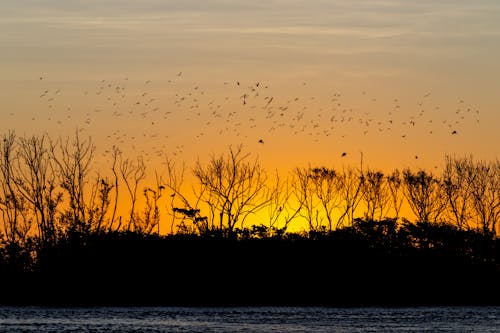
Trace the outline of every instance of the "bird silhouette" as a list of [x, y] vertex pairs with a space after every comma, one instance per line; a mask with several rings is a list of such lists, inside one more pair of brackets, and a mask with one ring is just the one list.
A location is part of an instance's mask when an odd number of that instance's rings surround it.
[[[118, 119], [137, 121], [142, 130], [136, 134], [138, 141], [144, 134], [144, 138], [155, 138], [167, 119], [182, 119], [186, 127], [206, 126], [210, 131], [197, 130], [197, 140], [208, 139], [212, 132], [221, 135], [230, 135], [246, 138], [251, 141], [257, 139], [258, 144], [265, 145], [264, 140], [258, 135], [265, 135], [267, 140], [276, 133], [287, 135], [286, 131], [293, 135], [316, 142], [329, 143], [321, 140], [346, 139], [346, 131], [352, 131], [348, 126], [359, 124], [352, 134], [362, 138], [372, 138], [378, 133], [390, 134], [403, 141], [420, 134], [435, 135], [442, 130], [449, 135], [458, 135], [457, 128], [466, 121], [478, 122], [479, 111], [462, 100], [450, 112], [451, 118], [444, 114], [446, 108], [427, 104], [432, 102], [430, 93], [425, 91], [415, 105], [401, 98], [392, 97], [385, 101], [364, 91], [360, 97], [366, 101], [389, 102], [389, 108], [383, 115], [366, 109], [350, 107], [345, 99], [349, 95], [333, 92], [327, 96], [308, 96], [305, 87], [295, 96], [284, 96], [274, 91], [272, 86], [258, 80], [246, 85], [244, 79], [222, 81], [223, 85], [230, 89], [222, 95], [210, 95], [208, 87], [196, 82], [187, 86], [176, 85], [176, 81], [181, 82], [182, 71], [171, 73], [177, 80], [169, 80], [168, 90], [173, 108], [159, 107], [169, 101], [151, 90], [154, 82], [141, 80], [144, 84], [139, 92], [134, 90], [133, 86], [126, 87], [127, 78], [114, 82], [110, 80], [99, 80], [95, 89], [82, 90], [84, 95], [95, 99], [98, 103], [86, 117], [77, 108], [62, 104], [62, 97], [67, 98], [65, 89], [44, 86], [48, 79], [42, 74], [35, 74], [35, 80], [39, 79], [40, 89], [37, 98], [47, 109], [46, 119], [58, 124], [74, 121], [80, 121], [87, 125], [84, 129], [89, 129], [104, 121], [106, 116], [112, 116]], [[110, 141], [124, 142], [124, 132], [107, 136]], [[340, 157], [347, 157], [348, 146], [345, 151], [340, 151]], [[39, 115], [32, 114], [33, 121], [41, 119]], [[174, 153], [178, 155], [182, 154], [182, 149], [175, 149]], [[422, 156], [411, 155], [417, 162]], [[443, 114], [443, 119], [435, 118]], [[232, 83], [234, 89], [228, 87]]]

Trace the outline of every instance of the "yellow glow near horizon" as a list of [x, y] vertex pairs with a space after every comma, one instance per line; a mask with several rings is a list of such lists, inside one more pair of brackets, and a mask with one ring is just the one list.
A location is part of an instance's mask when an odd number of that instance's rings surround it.
[[458, 156], [473, 155], [476, 160], [498, 160], [500, 105], [498, 97], [500, 45], [500, 3], [488, 0], [471, 1], [457, 0], [437, 3], [429, 0], [412, 3], [402, 0], [380, 1], [255, 1], [250, 4], [241, 0], [208, 2], [200, 0], [158, 2], [154, 0], [110, 2], [91, 1], [88, 5], [48, 0], [34, 3], [3, 2], [0, 6], [0, 45], [0, 92], [2, 133], [12, 129], [19, 135], [47, 133], [52, 137], [69, 136], [78, 128], [83, 136], [90, 136], [98, 148], [94, 165], [103, 175], [110, 172], [109, 150], [116, 144], [128, 158], [143, 156], [149, 171], [162, 170], [165, 154], [190, 168], [196, 160], [207, 161], [211, 155], [225, 153], [229, 146], [243, 144], [246, 151], [257, 157], [268, 172], [278, 170], [284, 174], [299, 166], [359, 166], [362, 154], [364, 167], [390, 171], [396, 168], [422, 168], [439, 173], [446, 153]]

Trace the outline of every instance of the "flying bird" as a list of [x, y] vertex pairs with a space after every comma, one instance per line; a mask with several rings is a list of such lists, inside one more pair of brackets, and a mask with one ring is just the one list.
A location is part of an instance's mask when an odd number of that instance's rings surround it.
[[341, 154], [341, 157], [345, 157], [347, 154], [348, 153], [344, 152]]
[[266, 105], [265, 106], [266, 109], [272, 101], [273, 101], [274, 97], [270, 97], [269, 100], [268, 100]]

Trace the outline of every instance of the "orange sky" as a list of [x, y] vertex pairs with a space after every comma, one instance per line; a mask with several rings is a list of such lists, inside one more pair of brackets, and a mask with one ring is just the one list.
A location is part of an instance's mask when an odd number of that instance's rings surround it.
[[78, 126], [85, 135], [91, 136], [99, 149], [95, 164], [107, 166], [106, 151], [116, 144], [130, 156], [143, 155], [152, 167], [157, 167], [165, 154], [190, 165], [198, 157], [205, 159], [212, 153], [224, 153], [229, 145], [243, 144], [249, 152], [258, 156], [266, 168], [287, 170], [306, 164], [334, 166], [358, 163], [362, 151], [365, 165], [386, 169], [409, 167], [435, 168], [441, 166], [445, 154], [473, 154], [477, 159], [498, 159], [499, 125], [500, 47], [500, 4], [496, 1], [420, 1], [416, 4], [401, 0], [383, 1], [234, 1], [76, 1], [66, 2], [46, 0], [0, 3], [0, 99], [2, 103], [0, 121], [2, 132], [13, 128], [18, 135], [47, 132], [51, 135], [71, 135]]

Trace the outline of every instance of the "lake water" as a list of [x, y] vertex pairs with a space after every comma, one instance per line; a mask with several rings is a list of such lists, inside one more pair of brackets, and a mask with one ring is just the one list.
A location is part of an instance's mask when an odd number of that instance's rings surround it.
[[288, 332], [474, 332], [500, 332], [500, 307], [427, 307], [405, 308], [337, 308], [315, 307], [234, 307], [219, 308], [133, 307], [61, 308], [29, 307], [0, 307], [0, 332], [173, 332]]

